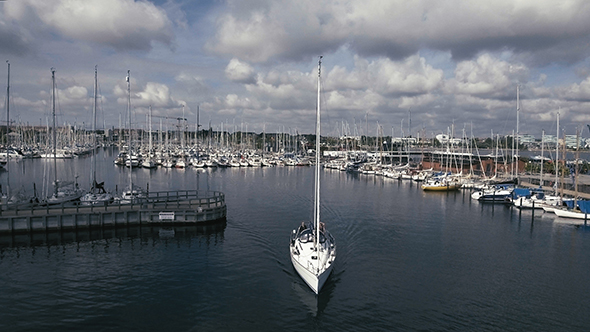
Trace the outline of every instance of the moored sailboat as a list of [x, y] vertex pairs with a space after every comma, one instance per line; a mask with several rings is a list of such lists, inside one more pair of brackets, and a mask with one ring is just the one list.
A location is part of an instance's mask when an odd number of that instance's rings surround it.
[[128, 128], [129, 142], [128, 154], [126, 164], [129, 168], [129, 186], [122, 192], [120, 196], [114, 199], [124, 204], [132, 204], [141, 201], [145, 198], [145, 191], [141, 188], [133, 184], [132, 168], [139, 166], [139, 160], [133, 149], [133, 144], [131, 124], [131, 98], [130, 75], [130, 70], [128, 70], [126, 79], [127, 85], [127, 98], [128, 96], [127, 105]]
[[84, 190], [79, 187], [77, 181], [73, 182], [63, 182], [58, 179], [57, 172], [57, 164], [56, 159], [58, 158], [57, 153], [56, 116], [56, 98], [55, 75], [55, 69], [51, 67], [52, 77], [52, 110], [53, 124], [52, 137], [53, 151], [52, 158], [53, 156], [54, 179], [53, 186], [54, 184], [54, 191], [52, 195], [46, 198], [43, 204], [51, 205], [56, 204], [60, 204], [77, 200], [84, 194]]
[[444, 177], [440, 178], [433, 178], [426, 181], [421, 186], [424, 191], [455, 191], [460, 189], [462, 185], [458, 178], [452, 177]]
[[290, 242], [290, 255], [292, 263], [296, 271], [310, 288], [317, 294], [319, 293], [332, 271], [334, 262], [336, 258], [336, 247], [334, 238], [327, 230], [324, 223], [320, 221], [320, 109], [320, 92], [321, 56], [318, 63], [318, 86], [316, 116], [316, 151], [314, 201], [314, 215], [313, 220], [307, 224], [303, 223], [296, 229], [292, 231]]
[[[96, 151], [94, 151], [92, 155], [91, 172], [91, 189], [79, 199], [83, 205], [105, 205], [114, 201], [114, 196], [104, 189], [104, 182], [98, 183], [96, 179], [96, 172], [97, 168], [96, 163]], [[97, 68], [95, 65], [94, 95], [93, 114], [93, 125], [92, 129], [93, 135], [93, 150], [95, 150], [97, 146], [96, 137], [96, 128], [97, 106], [97, 92], [98, 88], [97, 73]]]

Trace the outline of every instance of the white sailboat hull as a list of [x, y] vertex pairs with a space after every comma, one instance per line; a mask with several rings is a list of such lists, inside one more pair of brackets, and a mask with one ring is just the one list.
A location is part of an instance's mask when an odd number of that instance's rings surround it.
[[336, 247], [334, 239], [326, 229], [319, 232], [320, 239], [316, 244], [315, 233], [312, 222], [308, 227], [302, 224], [298, 229], [293, 231], [290, 243], [290, 255], [292, 263], [296, 271], [314, 292], [318, 294], [333, 270], [333, 266], [336, 256]]
[[579, 211], [574, 211], [562, 209], [557, 209], [557, 208], [552, 211], [559, 217], [567, 218], [580, 219], [587, 219], [588, 217], [589, 216], [584, 213]]
[[307, 268], [302, 265], [294, 256], [291, 252], [291, 260], [294, 267], [297, 272], [300, 276], [305, 282], [314, 292], [314, 293], [318, 294], [327, 280], [331, 273], [333, 269], [333, 264], [331, 264], [324, 271], [319, 274], [314, 273]]
[[81, 198], [83, 196], [84, 192], [84, 191], [77, 189], [76, 190], [72, 190], [58, 191], [58, 193], [51, 196], [47, 198], [45, 203], [49, 205], [52, 205], [64, 203], [77, 200]]

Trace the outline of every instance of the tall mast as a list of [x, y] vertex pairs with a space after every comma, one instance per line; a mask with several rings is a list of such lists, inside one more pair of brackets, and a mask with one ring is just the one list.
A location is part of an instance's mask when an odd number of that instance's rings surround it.
[[557, 125], [556, 144], [556, 153], [555, 172], [555, 193], [557, 193], [559, 178], [559, 126], [560, 114], [558, 111], [557, 116]]
[[[409, 138], [412, 137], [411, 132], [411, 106], [408, 112], [409, 112], [408, 130], [408, 136]], [[409, 145], [409, 142], [408, 143]]]
[[149, 146], [148, 157], [151, 161], [152, 153], [152, 146], [153, 148], [152, 139], [152, 108], [150, 104], [149, 109], [149, 114], [148, 123], [149, 129], [148, 127], [149, 139]]
[[91, 189], [92, 187], [93, 189], [96, 184], [96, 155], [95, 157], [96, 149], [96, 122], [97, 114], [96, 110], [97, 106], [97, 65], [95, 65], [94, 82], [94, 92], [93, 115], [93, 122], [92, 126], [93, 140], [93, 151], [92, 176], [92, 180]]
[[[318, 248], [319, 242], [319, 233], [320, 211], [320, 140], [321, 136], [320, 131], [321, 127], [320, 122], [320, 93], [321, 89], [320, 85], [321, 67], [321, 60], [323, 56], [320, 56], [318, 63], [318, 73], [317, 96], [316, 119], [316, 146], [315, 185], [314, 216], [315, 230], [316, 234], [315, 239], [315, 250], [319, 249]], [[318, 268], [319, 270], [319, 263]]]
[[[9, 169], [10, 161], [9, 148], [8, 150], [9, 144], [9, 139], [10, 119], [9, 115], [10, 93], [10, 64], [8, 60], [6, 61], [8, 68], [7, 88], [6, 103], [7, 116], [6, 135], [6, 151], [7, 161], [6, 165], [7, 173], [10, 174]], [[10, 176], [7, 176], [7, 199], [10, 199], [10, 181], [9, 183]]]
[[197, 118], [195, 138], [198, 147], [199, 140], [198, 139], [199, 134], [200, 120], [200, 112], [199, 105], [197, 105]]
[[518, 183], [518, 164], [519, 152], [518, 143], [519, 133], [518, 129], [520, 113], [520, 87], [517, 83], [516, 88], [516, 167], [515, 171], [517, 183]]
[[121, 152], [122, 148], [122, 137], [123, 135], [121, 113], [119, 113], [119, 124], [118, 129], [119, 127], [118, 134], [118, 144], [119, 152]]
[[181, 135], [182, 133], [181, 140], [181, 146], [183, 151], [184, 151], [185, 143], [184, 145], [185, 133], [185, 106], [183, 103], [182, 108], [182, 120], [178, 123], [182, 123], [182, 130]]
[[163, 133], [162, 124], [162, 120], [160, 117], [159, 126], [159, 150], [162, 154], [164, 149], [163, 144]]
[[129, 186], [130, 194], [133, 195], [132, 178], [132, 144], [131, 121], [131, 113], [130, 90], [130, 70], [128, 70], [127, 77], [126, 77], [128, 97], [127, 109], [128, 117], [129, 138], [128, 147], [129, 169]]
[[542, 134], [541, 149], [541, 158], [540, 177], [540, 187], [542, 190], [543, 184], [543, 175], [544, 157], [544, 130], [542, 130]]
[[574, 193], [575, 191], [574, 200], [574, 207], [578, 206], [578, 176], [580, 172], [579, 171], [580, 167], [579, 166], [578, 161], [580, 158], [580, 131], [577, 127], [576, 130], [576, 163], [574, 166], [575, 173], [574, 174]]
[[53, 149], [54, 171], [54, 181], [55, 179], [54, 188], [54, 193], [57, 198], [58, 187], [56, 155], [56, 137], [57, 139], [56, 130], [56, 117], [55, 108], [56, 104], [55, 85], [55, 68], [51, 67], [52, 77], [52, 107], [53, 129], [52, 135], [53, 141]]

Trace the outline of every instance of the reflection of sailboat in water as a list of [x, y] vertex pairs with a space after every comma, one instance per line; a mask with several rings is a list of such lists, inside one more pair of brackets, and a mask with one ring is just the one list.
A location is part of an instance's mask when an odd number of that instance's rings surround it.
[[335, 240], [325, 227], [324, 223], [320, 222], [320, 167], [320, 94], [321, 56], [318, 65], [318, 84], [316, 118], [316, 146], [314, 204], [314, 213], [313, 222], [309, 222], [308, 224], [302, 223], [297, 229], [292, 232], [290, 243], [290, 254], [292, 263], [295, 269], [301, 277], [317, 295], [333, 270], [333, 264], [336, 257], [336, 249]]
[[52, 133], [52, 139], [53, 153], [52, 151], [54, 174], [54, 183], [53, 181], [54, 189], [52, 195], [47, 197], [44, 203], [49, 205], [54, 204], [59, 204], [72, 201], [77, 200], [84, 194], [84, 190], [78, 187], [77, 178], [75, 182], [63, 182], [58, 179], [57, 174], [57, 146], [56, 123], [56, 109], [55, 111], [56, 104], [55, 69], [51, 67], [52, 77], [52, 116], [53, 120]]
[[105, 205], [114, 201], [114, 198], [112, 194], [107, 192], [104, 188], [104, 182], [98, 183], [96, 179], [96, 172], [97, 168], [96, 163], [96, 150], [97, 146], [96, 137], [96, 128], [97, 106], [97, 68], [95, 65], [94, 95], [93, 114], [93, 123], [92, 127], [93, 139], [93, 150], [91, 166], [91, 188], [89, 192], [83, 195], [80, 199], [83, 205]]
[[[147, 196], [144, 190], [138, 186], [134, 186], [132, 176], [132, 171], [133, 167], [129, 167], [129, 186], [122, 192], [120, 197], [116, 198], [123, 204], [135, 203], [143, 200]], [[130, 75], [130, 69], [128, 72], [126, 79], [127, 84], [128, 100], [127, 110], [128, 122], [128, 143], [127, 164], [133, 165], [133, 154], [134, 156], [133, 145], [132, 133], [131, 124], [131, 104]]]
[[297, 295], [300, 299], [303, 304], [307, 307], [309, 311], [312, 316], [316, 317], [322, 314], [327, 306], [329, 301], [332, 296], [333, 285], [328, 285], [321, 294], [310, 293], [306, 286], [298, 282], [293, 281], [291, 284], [293, 290]]

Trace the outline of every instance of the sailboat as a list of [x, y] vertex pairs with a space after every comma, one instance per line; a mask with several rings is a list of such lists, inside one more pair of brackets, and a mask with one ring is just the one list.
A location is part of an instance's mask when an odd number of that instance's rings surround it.
[[18, 207], [20, 208], [35, 205], [38, 201], [36, 197], [31, 197], [24, 194], [24, 192], [12, 190], [10, 184], [10, 159], [14, 159], [18, 158], [18, 155], [15, 156], [14, 151], [11, 151], [9, 138], [10, 128], [10, 64], [8, 60], [6, 61], [8, 70], [6, 101], [6, 111], [7, 115], [6, 126], [6, 133], [5, 152], [0, 153], [0, 169], [4, 170], [8, 173], [6, 177], [6, 192], [2, 192], [2, 187], [0, 184], [0, 209], [6, 209]]
[[69, 182], [62, 182], [58, 180], [57, 173], [57, 164], [56, 159], [58, 158], [57, 149], [56, 120], [56, 102], [55, 69], [51, 67], [52, 77], [52, 106], [53, 128], [52, 135], [53, 133], [53, 151], [52, 153], [54, 169], [54, 193], [45, 200], [45, 204], [50, 205], [63, 203], [77, 200], [84, 194], [84, 190], [78, 187], [77, 180], [73, 183]]
[[137, 157], [136, 156], [133, 151], [132, 143], [133, 143], [132, 137], [131, 120], [131, 101], [130, 78], [130, 70], [128, 70], [126, 79], [128, 96], [127, 111], [129, 131], [128, 154], [128, 158], [126, 162], [129, 168], [129, 187], [123, 191], [120, 197], [117, 197], [120, 203], [126, 204], [130, 204], [135, 203], [144, 199], [146, 195], [143, 189], [137, 186], [134, 186], [132, 178], [132, 169], [134, 164], [133, 160], [134, 160], [133, 156]]
[[[96, 150], [92, 155], [91, 172], [92, 180], [90, 191], [82, 196], [79, 200], [85, 205], [105, 205], [114, 201], [114, 198], [112, 194], [107, 192], [104, 188], [104, 182], [98, 183], [96, 179], [96, 172], [97, 168], [96, 161]], [[92, 128], [93, 136], [93, 150], [95, 150], [97, 146], [96, 137], [96, 128], [97, 106], [97, 68], [95, 65], [94, 90], [93, 119], [93, 124]]]
[[146, 158], [143, 159], [142, 163], [142, 167], [150, 169], [156, 168], [157, 166], [155, 160], [154, 162], [153, 154], [152, 133], [152, 109], [150, 104], [149, 110], [148, 127], [149, 141], [149, 145], [148, 152]]
[[336, 258], [336, 247], [334, 238], [327, 230], [324, 223], [320, 221], [320, 93], [321, 59], [321, 55], [318, 62], [318, 83], [316, 117], [316, 145], [315, 168], [314, 209], [314, 215], [313, 220], [307, 224], [304, 222], [296, 229], [292, 231], [290, 242], [290, 255], [292, 263], [296, 271], [310, 288], [317, 294], [319, 293], [332, 271], [334, 262]]

